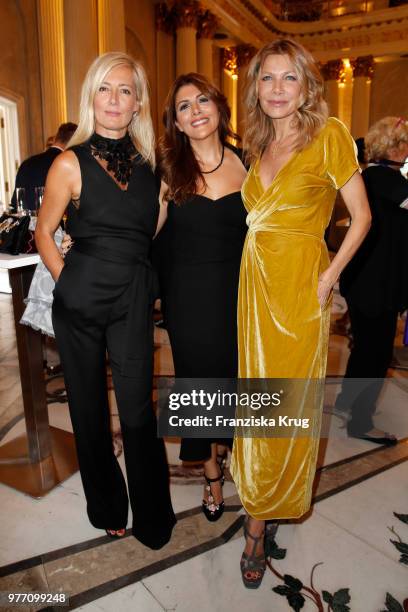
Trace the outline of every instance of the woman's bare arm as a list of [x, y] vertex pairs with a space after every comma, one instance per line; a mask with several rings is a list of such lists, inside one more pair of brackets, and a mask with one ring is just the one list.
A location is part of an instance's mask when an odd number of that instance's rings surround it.
[[320, 304], [324, 306], [333, 287], [345, 267], [359, 248], [369, 230], [371, 223], [371, 215], [363, 179], [357, 171], [344, 186], [340, 190], [342, 197], [351, 217], [351, 225], [346, 235], [340, 248], [327, 269], [320, 275], [318, 287], [318, 296]]
[[79, 165], [75, 153], [68, 151], [59, 155], [52, 164], [47, 177], [44, 197], [38, 217], [35, 235], [37, 248], [43, 262], [50, 272], [54, 280], [57, 281], [64, 265], [64, 261], [54, 241], [54, 234], [63, 216], [67, 206], [72, 197], [78, 197], [81, 187], [81, 178]]
[[165, 195], [168, 189], [167, 185], [162, 181], [160, 190], [159, 199], [160, 209], [157, 227], [155, 232], [155, 238], [162, 228], [164, 224], [167, 219], [167, 209], [168, 201], [165, 199]]

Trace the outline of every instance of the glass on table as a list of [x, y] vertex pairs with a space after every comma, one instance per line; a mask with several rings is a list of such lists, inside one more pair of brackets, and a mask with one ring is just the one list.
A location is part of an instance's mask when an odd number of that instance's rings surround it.
[[20, 188], [16, 188], [16, 213], [21, 216], [30, 214], [26, 207], [26, 191], [24, 187], [18, 187]]
[[39, 187], [35, 187], [35, 207], [34, 212], [33, 210], [31, 214], [36, 217], [38, 213], [41, 206], [44, 195], [44, 186], [37, 186]]

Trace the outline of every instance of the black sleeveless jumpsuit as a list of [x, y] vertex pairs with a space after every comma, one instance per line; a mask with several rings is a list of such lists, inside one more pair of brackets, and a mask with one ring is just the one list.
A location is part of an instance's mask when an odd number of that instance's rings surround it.
[[66, 256], [65, 265], [55, 286], [53, 312], [53, 324], [63, 367], [82, 480], [87, 501], [88, 516], [93, 527], [118, 530], [127, 526], [128, 496], [124, 477], [114, 454], [110, 430], [105, 361], [107, 349], [112, 373], [123, 439], [129, 494], [133, 515], [133, 535], [150, 548], [160, 548], [169, 540], [175, 520], [170, 498], [168, 469], [163, 440], [156, 438], [156, 421], [151, 401], [153, 367], [152, 272], [149, 255], [158, 217], [159, 207], [155, 180], [151, 167], [137, 156], [127, 190], [123, 191], [93, 156], [89, 145], [85, 143], [71, 149], [78, 158], [82, 179], [81, 200], [69, 203], [67, 229], [75, 244]]

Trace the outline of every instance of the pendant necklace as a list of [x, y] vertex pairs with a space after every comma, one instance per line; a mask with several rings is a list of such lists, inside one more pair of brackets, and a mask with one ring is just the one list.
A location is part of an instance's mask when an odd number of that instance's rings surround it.
[[221, 159], [218, 165], [213, 169], [209, 171], [201, 171], [202, 174], [210, 174], [214, 172], [220, 168], [222, 164], [224, 159], [224, 154], [225, 148], [223, 145]]

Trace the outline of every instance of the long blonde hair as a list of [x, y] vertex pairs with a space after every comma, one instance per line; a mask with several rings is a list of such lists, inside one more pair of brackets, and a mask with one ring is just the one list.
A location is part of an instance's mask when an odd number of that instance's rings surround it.
[[94, 108], [93, 103], [96, 92], [108, 73], [113, 69], [119, 66], [127, 66], [133, 71], [137, 99], [140, 104], [139, 113], [134, 115], [128, 127], [129, 134], [136, 148], [143, 158], [154, 168], [155, 164], [155, 138], [150, 111], [149, 94], [149, 87], [145, 71], [141, 64], [125, 53], [119, 52], [108, 52], [96, 58], [89, 68], [82, 87], [80, 106], [80, 116], [78, 128], [69, 142], [68, 147], [82, 143], [88, 140], [94, 132], [95, 126]]
[[289, 39], [277, 39], [261, 48], [251, 61], [248, 68], [244, 93], [245, 127], [243, 146], [249, 162], [253, 161], [262, 154], [269, 143], [276, 137], [272, 119], [266, 115], [259, 104], [258, 91], [258, 79], [261, 68], [267, 56], [272, 55], [287, 55], [293, 64], [301, 86], [301, 104], [296, 113], [296, 127], [300, 135], [295, 144], [295, 150], [300, 150], [305, 147], [325, 124], [328, 116], [327, 105], [323, 97], [324, 83], [316, 62], [310, 53], [301, 45]]

